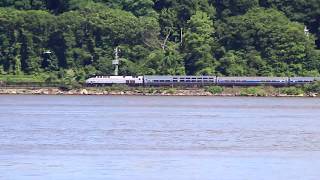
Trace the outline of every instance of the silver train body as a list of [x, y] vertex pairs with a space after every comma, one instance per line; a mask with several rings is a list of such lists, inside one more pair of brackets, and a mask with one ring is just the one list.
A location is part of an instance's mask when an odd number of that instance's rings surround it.
[[103, 86], [106, 85], [119, 84], [136, 85], [143, 85], [144, 79], [144, 77], [142, 76], [98, 76], [94, 77], [87, 79], [85, 83], [88, 85], [99, 85]]
[[116, 84], [124, 84], [134, 86], [208, 86], [212, 85], [225, 86], [257, 86], [261, 85], [272, 86], [281, 86], [302, 85], [312, 83], [316, 81], [320, 81], [320, 77], [228, 77], [206, 76], [96, 76], [86, 80], [86, 85], [91, 86], [106, 86]]

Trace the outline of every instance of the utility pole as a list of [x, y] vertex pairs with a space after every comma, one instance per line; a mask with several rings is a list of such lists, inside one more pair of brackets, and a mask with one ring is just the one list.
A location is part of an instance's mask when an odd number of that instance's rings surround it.
[[119, 54], [120, 50], [117, 46], [114, 51], [115, 58], [116, 59], [112, 61], [112, 64], [116, 66], [115, 67], [114, 75], [117, 76], [119, 75], [119, 62], [120, 64], [119, 58]]
[[182, 47], [183, 41], [183, 28], [180, 28], [180, 44]]

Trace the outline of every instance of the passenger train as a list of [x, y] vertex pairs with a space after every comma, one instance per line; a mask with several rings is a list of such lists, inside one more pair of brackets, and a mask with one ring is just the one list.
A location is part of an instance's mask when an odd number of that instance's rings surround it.
[[85, 83], [88, 86], [106, 86], [116, 84], [125, 84], [131, 86], [209, 86], [213, 85], [222, 86], [258, 86], [262, 85], [271, 86], [287, 86], [302, 85], [312, 83], [316, 81], [320, 81], [320, 77], [229, 77], [207, 76], [159, 76], [156, 75], [152, 76], [97, 76], [87, 79]]

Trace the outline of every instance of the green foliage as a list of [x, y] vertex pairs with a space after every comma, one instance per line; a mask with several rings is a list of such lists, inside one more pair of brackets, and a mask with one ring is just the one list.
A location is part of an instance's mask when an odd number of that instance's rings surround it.
[[44, 75], [40, 75], [36, 76], [32, 75], [1, 75], [0, 78], [0, 80], [9, 84], [16, 83], [27, 83], [40, 82], [44, 82], [45, 80]]
[[258, 7], [259, 3], [259, 0], [239, 0], [235, 1], [231, 0], [215, 0], [214, 3], [217, 8], [218, 12], [218, 17], [223, 18], [221, 19], [226, 18], [230, 16], [240, 15], [245, 13], [250, 9], [254, 7]]
[[292, 21], [296, 21], [306, 25], [310, 29], [311, 33], [313, 33], [318, 36], [317, 37], [318, 39], [317, 44], [319, 48], [320, 46], [320, 25], [319, 21], [320, 11], [320, 4], [318, 0], [293, 0], [289, 1], [285, 0], [284, 1], [274, 0], [260, 0], [260, 4], [265, 7], [269, 8], [271, 7], [275, 7], [279, 10], [285, 13], [287, 17], [291, 19]]
[[[242, 59], [239, 65], [248, 68], [243, 70], [245, 75], [250, 73], [248, 72], [257, 72], [252, 75], [263, 75], [267, 74], [280, 75], [303, 75], [303, 69], [311, 71], [312, 70], [318, 70], [320, 60], [318, 55], [314, 55], [315, 58], [310, 58], [310, 54], [314, 54], [314, 39], [305, 35], [303, 30], [305, 26], [290, 21], [285, 15], [273, 9], [266, 10], [259, 8], [251, 10], [244, 15], [229, 18], [227, 24], [226, 24], [228, 28], [221, 32], [224, 37], [222, 40], [227, 44], [226, 48], [233, 53], [233, 62], [238, 61], [235, 59]], [[230, 53], [226, 53], [225, 58], [230, 59]], [[228, 75], [231, 73], [225, 72], [224, 74]], [[226, 65], [222, 62], [222, 66]], [[222, 67], [228, 70], [229, 68]]]
[[168, 49], [164, 51], [165, 50], [156, 50], [150, 53], [145, 62], [144, 63], [144, 70], [145, 68], [144, 74], [159, 75], [184, 75], [185, 73], [185, 69], [182, 55], [177, 51], [176, 46], [169, 45]]
[[258, 87], [250, 87], [248, 88], [242, 88], [240, 92], [240, 95], [243, 96], [266, 96], [266, 93], [264, 88]]
[[216, 46], [216, 42], [212, 35], [214, 31], [213, 23], [205, 12], [197, 11], [191, 18], [188, 22], [188, 30], [185, 36], [185, 46], [184, 50], [186, 53], [186, 67], [188, 74], [205, 75], [211, 75], [215, 74], [215, 68], [216, 62], [213, 56], [214, 48]]
[[[0, 75], [23, 75], [48, 74], [45, 80], [50, 82], [62, 79], [67, 84], [81, 83], [89, 76], [100, 74], [110, 75], [113, 71], [112, 61], [114, 57], [113, 51], [115, 47], [119, 46], [121, 50], [121, 58], [120, 73], [124, 75], [142, 75], [146, 74], [173, 75], [217, 75], [240, 76], [319, 76], [320, 62], [320, 35], [320, 3], [316, 0], [305, 1], [301, 0], [284, 1], [274, 0], [191, 0], [185, 1], [173, 0], [27, 0], [2, 0], [0, 4]], [[305, 24], [310, 30], [310, 35], [306, 36], [304, 32]]]
[[320, 93], [320, 83], [319, 81], [312, 84], [309, 84], [305, 85], [304, 90], [306, 91], [304, 92], [311, 93]]
[[167, 92], [165, 93], [170, 94], [175, 94], [177, 90], [175, 88], [171, 88], [165, 91]]
[[214, 94], [219, 94], [223, 93], [224, 89], [223, 87], [219, 86], [209, 86], [211, 87], [206, 87], [206, 91], [211, 93]]
[[280, 91], [282, 94], [291, 95], [299, 95], [304, 94], [304, 92], [302, 88], [298, 87], [288, 87], [284, 88], [281, 88]]

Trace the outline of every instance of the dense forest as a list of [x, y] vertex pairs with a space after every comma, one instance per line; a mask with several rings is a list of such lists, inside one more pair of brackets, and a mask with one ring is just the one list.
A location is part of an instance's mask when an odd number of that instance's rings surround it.
[[82, 82], [86, 77], [98, 74], [113, 74], [114, 49], [119, 46], [121, 59], [120, 74], [125, 75], [154, 75], [185, 75], [256, 76], [319, 76], [320, 64], [320, 5], [319, 0], [169, 0], [0, 0], [0, 75], [45, 75], [50, 80], [67, 78]]

